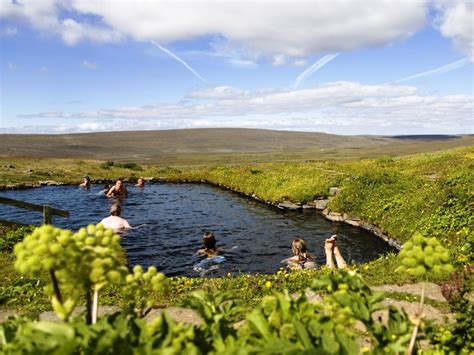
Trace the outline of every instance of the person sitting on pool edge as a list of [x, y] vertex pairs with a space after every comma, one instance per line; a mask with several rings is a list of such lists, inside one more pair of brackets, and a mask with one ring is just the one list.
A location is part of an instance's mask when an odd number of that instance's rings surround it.
[[216, 240], [214, 234], [210, 232], [205, 232], [203, 236], [203, 240], [204, 248], [197, 251], [197, 255], [202, 256], [215, 256], [220, 254], [224, 251], [220, 248], [216, 248]]
[[82, 187], [86, 188], [86, 189], [90, 187], [91, 183], [90, 181], [90, 177], [86, 175], [85, 177], [84, 175], [83, 183], [82, 183], [78, 186]]
[[107, 193], [107, 197], [127, 197], [128, 195], [128, 191], [123, 183], [124, 182], [120, 179], [118, 179], [115, 184], [115, 185], [111, 187], [109, 191]]
[[141, 188], [143, 188], [145, 186], [145, 182], [143, 178], [141, 176], [139, 179], [138, 177], [137, 184], [134, 186]]
[[114, 232], [118, 232], [122, 231], [126, 229], [130, 229], [132, 228], [127, 220], [121, 217], [120, 218], [121, 212], [121, 208], [119, 204], [115, 203], [111, 206], [110, 211], [110, 216], [105, 218], [100, 222], [105, 228], [109, 228], [114, 230]]
[[314, 269], [315, 267], [314, 259], [307, 251], [306, 245], [303, 239], [298, 238], [293, 240], [292, 244], [292, 248], [293, 256], [289, 258], [282, 260], [282, 263], [287, 263], [289, 268], [294, 270], [307, 269]]

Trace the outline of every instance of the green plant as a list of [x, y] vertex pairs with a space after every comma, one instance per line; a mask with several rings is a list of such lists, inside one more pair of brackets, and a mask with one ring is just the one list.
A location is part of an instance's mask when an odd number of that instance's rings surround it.
[[87, 302], [87, 316], [89, 321], [95, 322], [97, 316], [98, 292], [109, 283], [116, 283], [120, 282], [127, 270], [121, 263], [119, 257], [120, 249], [120, 237], [100, 224], [96, 226], [90, 225], [86, 228], [82, 228], [76, 233], [47, 225], [37, 228], [21, 242], [15, 245], [14, 250], [16, 256], [15, 267], [20, 273], [31, 277], [37, 277], [42, 273], [49, 273], [51, 283], [46, 288], [46, 292], [51, 295], [51, 301], [54, 309], [61, 319], [67, 320], [81, 296], [85, 295]]
[[443, 272], [448, 273], [453, 271], [453, 266], [449, 263], [450, 259], [448, 250], [442, 246], [436, 238], [425, 238], [419, 234], [415, 234], [412, 239], [403, 245], [403, 248], [399, 255], [402, 264], [395, 271], [403, 273], [405, 272], [413, 276], [417, 276], [423, 279], [422, 286], [421, 297], [418, 315], [414, 320], [414, 327], [407, 353], [412, 354], [414, 349], [418, 331], [422, 324], [424, 316], [423, 313], [425, 290], [425, 278], [428, 273], [432, 272], [438, 274]]
[[0, 236], [0, 252], [11, 253], [15, 244], [23, 240], [24, 236], [28, 234], [33, 230], [34, 226], [23, 226], [18, 228], [10, 230]]

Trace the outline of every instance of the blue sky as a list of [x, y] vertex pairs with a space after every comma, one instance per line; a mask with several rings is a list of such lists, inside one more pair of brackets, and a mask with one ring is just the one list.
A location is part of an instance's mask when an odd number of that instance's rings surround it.
[[239, 127], [315, 131], [342, 134], [457, 134], [474, 133], [473, 100], [473, 30], [474, 2], [453, 0], [413, 1], [371, 0], [292, 2], [272, 2], [266, 1], [169, 3], [158, 1], [121, 2], [90, 0], [71, 0], [13, 1], [0, 0], [1, 80], [1, 133], [49, 133], [215, 127]]

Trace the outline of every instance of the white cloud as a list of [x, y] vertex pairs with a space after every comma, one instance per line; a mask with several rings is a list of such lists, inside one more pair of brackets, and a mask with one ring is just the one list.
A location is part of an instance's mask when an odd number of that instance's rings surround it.
[[1, 32], [2, 36], [14, 36], [18, 34], [18, 32], [17, 28], [8, 26], [5, 26]]
[[15, 71], [17, 69], [17, 65], [13, 63], [9, 62], [8, 61], [7, 66], [8, 70], [13, 71]]
[[[227, 0], [200, 2], [173, 2], [140, 0], [115, 2], [99, 0], [70, 0], [66, 1], [42, 0], [23, 0], [21, 4], [6, 3], [0, 11], [0, 17], [27, 19], [38, 30], [59, 34], [67, 44], [74, 44], [82, 40], [90, 40], [98, 42], [114, 42], [126, 37], [141, 41], [156, 41], [163, 44], [178, 41], [184, 41], [209, 36], [218, 41], [227, 43], [231, 47], [246, 54], [242, 59], [266, 58], [277, 65], [283, 64], [283, 58], [303, 58], [309, 55], [325, 52], [348, 51], [364, 47], [378, 46], [409, 37], [424, 25], [428, 2], [424, 0], [413, 1], [371, 0], [362, 1], [344, 0], [330, 2], [324, 1], [290, 2], [250, 1], [238, 2]], [[91, 17], [83, 16], [79, 20], [64, 16], [64, 9], [79, 15], [91, 15], [100, 20], [93, 23], [86, 21]]]
[[82, 67], [83, 67], [90, 70], [96, 70], [98, 66], [97, 65], [96, 63], [90, 62], [86, 60], [85, 60], [81, 63]]
[[286, 64], [287, 62], [287, 58], [286, 56], [282, 54], [279, 54], [274, 56], [272, 61], [272, 65], [277, 66], [282, 66]]
[[256, 68], [259, 66], [253, 61], [248, 59], [230, 58], [226, 61], [233, 66], [237, 67], [251, 69]]
[[474, 62], [474, 2], [471, 0], [435, 0], [435, 4], [439, 11], [438, 17], [436, 21], [436, 24], [442, 35], [453, 40], [455, 47], [470, 58], [471, 62]]
[[23, 0], [15, 3], [2, 1], [0, 8], [0, 18], [5, 18], [13, 20], [21, 20], [29, 22], [34, 28], [42, 32], [52, 33], [60, 36], [66, 44], [73, 45], [83, 40], [90, 40], [96, 42], [106, 43], [119, 41], [124, 37], [119, 31], [103, 26], [98, 26], [85, 22], [80, 23], [73, 19], [68, 17], [63, 18], [62, 14], [63, 10], [74, 11], [74, 7], [70, 0], [65, 1], [51, 0]]
[[450, 96], [423, 96], [414, 87], [397, 85], [364, 85], [352, 82], [334, 82], [303, 90], [275, 90], [252, 92], [227, 86], [211, 88], [190, 93], [185, 103], [164, 104], [112, 109], [102, 109], [90, 112], [50, 112], [24, 115], [20, 118], [39, 119], [69, 119], [73, 121], [98, 122], [102, 123], [100, 130], [115, 129], [158, 129], [204, 127], [243, 127], [323, 131], [335, 133], [382, 134], [427, 133], [473, 133], [472, 114], [474, 107], [473, 97], [464, 95]]
[[292, 66], [298, 67], [302, 67], [307, 65], [307, 60], [303, 59], [297, 59], [292, 62]]

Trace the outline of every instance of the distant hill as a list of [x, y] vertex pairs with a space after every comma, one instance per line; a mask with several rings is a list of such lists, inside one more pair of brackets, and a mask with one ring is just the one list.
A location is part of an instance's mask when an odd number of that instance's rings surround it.
[[344, 136], [321, 133], [229, 128], [217, 128], [215, 129], [194, 129], [147, 131], [113, 132], [50, 135], [38, 134], [0, 134], [0, 156], [17, 157], [45, 157], [89, 159], [159, 163], [196, 164], [204, 163], [279, 160], [334, 159], [408, 154], [474, 144], [474, 136], [396, 136], [392, 137], [372, 136]]

